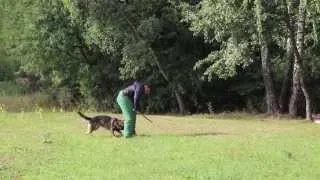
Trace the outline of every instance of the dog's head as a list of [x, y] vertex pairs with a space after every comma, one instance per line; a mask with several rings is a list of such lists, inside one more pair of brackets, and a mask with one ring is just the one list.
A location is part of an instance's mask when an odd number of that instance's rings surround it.
[[124, 128], [124, 121], [116, 118], [112, 118], [111, 123], [112, 130], [113, 129], [123, 130]]

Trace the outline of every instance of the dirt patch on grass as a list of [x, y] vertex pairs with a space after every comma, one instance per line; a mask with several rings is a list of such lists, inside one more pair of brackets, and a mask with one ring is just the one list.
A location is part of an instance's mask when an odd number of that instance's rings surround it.
[[15, 157], [10, 155], [8, 155], [0, 154], [0, 173], [1, 171], [5, 171], [9, 169], [10, 169], [10, 164], [12, 164], [15, 159]]
[[8, 155], [0, 154], [0, 165], [5, 163], [14, 161], [15, 159], [15, 157], [11, 155]]

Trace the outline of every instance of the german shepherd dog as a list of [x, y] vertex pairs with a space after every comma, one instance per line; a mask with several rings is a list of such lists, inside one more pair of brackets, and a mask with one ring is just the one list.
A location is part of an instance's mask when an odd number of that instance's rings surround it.
[[[122, 136], [122, 134], [121, 130], [125, 129], [124, 128], [124, 123], [123, 121], [116, 118], [110, 117], [111, 116], [101, 115], [93, 117], [89, 117], [80, 112], [78, 112], [79, 115], [88, 122], [88, 129], [87, 134], [89, 134], [98, 129], [101, 127], [106, 128], [104, 129], [110, 130], [113, 136], [118, 137]], [[115, 133], [116, 131], [117, 133], [117, 134]]]

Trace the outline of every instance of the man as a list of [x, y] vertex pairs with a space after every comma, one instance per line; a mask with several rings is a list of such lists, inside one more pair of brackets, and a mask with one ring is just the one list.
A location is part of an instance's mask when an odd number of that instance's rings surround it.
[[150, 93], [150, 87], [149, 85], [145, 85], [136, 81], [133, 84], [120, 91], [117, 97], [117, 102], [119, 105], [123, 114], [124, 118], [124, 137], [131, 137], [135, 134], [136, 118], [136, 113], [141, 111], [140, 110], [140, 101], [141, 97], [145, 94], [146, 95]]

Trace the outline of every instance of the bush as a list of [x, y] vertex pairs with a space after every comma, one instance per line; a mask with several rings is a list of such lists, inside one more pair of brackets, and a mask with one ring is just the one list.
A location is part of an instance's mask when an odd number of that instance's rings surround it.
[[28, 88], [26, 86], [19, 84], [16, 83], [12, 81], [0, 81], [0, 96], [15, 96], [25, 94], [28, 92]]

